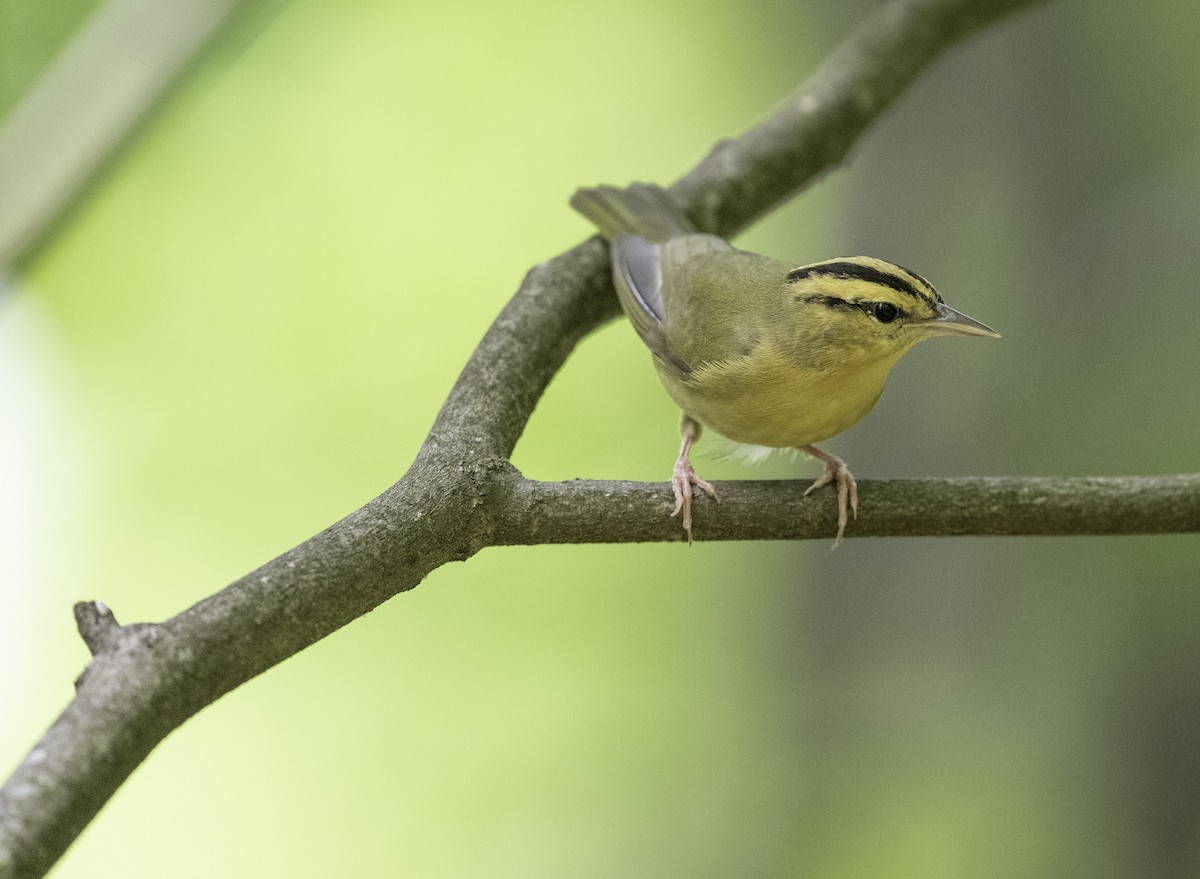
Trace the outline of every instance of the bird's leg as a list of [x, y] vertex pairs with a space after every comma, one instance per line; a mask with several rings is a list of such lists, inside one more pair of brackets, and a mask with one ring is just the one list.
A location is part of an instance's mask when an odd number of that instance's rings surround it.
[[809, 445], [802, 448], [804, 452], [824, 462], [824, 471], [803, 494], [808, 495], [818, 488], [835, 481], [837, 485], [838, 509], [838, 529], [835, 541], [835, 546], [843, 540], [844, 531], [848, 522], [848, 509], [857, 520], [857, 490], [856, 481], [843, 460], [834, 455], [828, 454], [813, 446]]
[[682, 440], [679, 456], [674, 466], [672, 483], [676, 504], [671, 516], [683, 512], [682, 525], [687, 534], [688, 544], [692, 543], [692, 527], [691, 504], [693, 493], [693, 486], [700, 488], [716, 501], [718, 499], [715, 488], [696, 474], [689, 458], [690, 449], [694, 442], [699, 439], [702, 429], [699, 423], [685, 414], [682, 418], [680, 427]]

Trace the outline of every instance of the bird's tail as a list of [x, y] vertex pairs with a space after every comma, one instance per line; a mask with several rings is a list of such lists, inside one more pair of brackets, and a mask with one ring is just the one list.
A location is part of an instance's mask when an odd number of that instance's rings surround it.
[[681, 235], [691, 234], [697, 231], [695, 227], [673, 202], [666, 191], [653, 184], [635, 183], [624, 189], [608, 185], [578, 189], [570, 199], [571, 206], [594, 224], [605, 238], [612, 240], [621, 234], [629, 234], [660, 243]]

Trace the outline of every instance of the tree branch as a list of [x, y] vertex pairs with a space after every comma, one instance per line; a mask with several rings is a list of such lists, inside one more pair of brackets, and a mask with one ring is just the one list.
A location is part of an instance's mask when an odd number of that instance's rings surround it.
[[[1071, 477], [1049, 478], [989, 477], [942, 479], [860, 480], [860, 518], [849, 528], [845, 537], [924, 536], [1042, 536], [1186, 533], [1200, 531], [1200, 473], [1149, 477]], [[501, 546], [558, 543], [619, 543], [686, 539], [676, 520], [667, 516], [674, 502], [670, 490], [661, 484], [609, 481], [539, 482], [520, 480], [493, 542]], [[720, 505], [701, 497], [694, 509], [697, 532], [706, 540], [828, 539], [836, 532], [837, 511], [833, 493], [804, 497], [804, 481], [738, 481], [719, 484]]]
[[[221, 695], [418, 583], [433, 569], [497, 543], [680, 539], [680, 529], [664, 515], [664, 488], [630, 483], [541, 484], [524, 480], [507, 460], [538, 399], [579, 339], [616, 313], [603, 243], [595, 238], [532, 270], [484, 337], [454, 385], [413, 465], [399, 482], [355, 513], [163, 624], [119, 625], [101, 604], [82, 604], [77, 610], [81, 633], [94, 655], [78, 682], [76, 696], [0, 791], [0, 876], [44, 874], [139, 763], [172, 729]], [[958, 38], [1036, 0], [892, 0], [764, 123], [717, 148], [671, 190], [703, 228], [729, 235], [843, 157], [860, 133], [918, 73]], [[853, 533], [1024, 533], [1025, 524], [1002, 530], [1002, 514], [1037, 509], [1046, 533], [1110, 533], [1118, 520], [1137, 530], [1196, 530], [1197, 476], [1141, 480], [965, 480], [864, 484], [862, 516]], [[834, 509], [830, 497], [802, 500], [794, 484], [749, 482], [724, 485], [720, 513], [705, 503], [697, 511], [707, 539], [829, 537]]]

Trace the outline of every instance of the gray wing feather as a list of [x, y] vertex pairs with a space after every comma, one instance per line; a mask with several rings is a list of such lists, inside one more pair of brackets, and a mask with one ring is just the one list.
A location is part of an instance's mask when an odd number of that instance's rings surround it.
[[571, 199], [572, 206], [594, 223], [604, 236], [611, 241], [614, 285], [623, 309], [640, 337], [656, 356], [683, 376], [691, 372], [689, 364], [672, 349], [664, 328], [670, 304], [664, 298], [664, 267], [668, 271], [689, 257], [717, 250], [733, 250], [732, 246], [718, 237], [699, 233], [661, 188], [648, 184], [634, 184], [624, 189], [606, 186], [578, 190]]

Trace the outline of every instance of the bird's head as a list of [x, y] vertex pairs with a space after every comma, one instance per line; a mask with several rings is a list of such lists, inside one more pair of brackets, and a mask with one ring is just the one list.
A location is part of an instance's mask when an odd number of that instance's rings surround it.
[[946, 305], [932, 285], [919, 275], [892, 263], [872, 257], [842, 257], [796, 268], [787, 275], [787, 288], [805, 328], [803, 344], [810, 345], [818, 337], [832, 358], [894, 361], [916, 343], [937, 335], [955, 335], [999, 337], [991, 328]]

